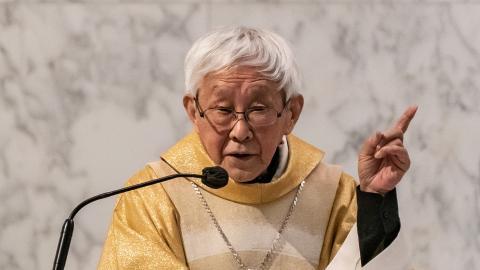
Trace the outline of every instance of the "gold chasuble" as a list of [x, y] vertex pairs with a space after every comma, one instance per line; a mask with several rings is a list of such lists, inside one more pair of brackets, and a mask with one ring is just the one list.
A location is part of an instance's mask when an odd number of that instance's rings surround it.
[[[192, 181], [199, 186], [204, 197], [223, 231], [246, 265], [255, 268], [263, 261], [292, 203], [300, 183], [305, 180], [303, 191], [299, 195], [298, 202], [280, 241], [282, 247], [271, 262], [271, 269], [325, 269], [342, 245], [356, 220], [356, 184], [353, 178], [343, 173], [339, 167], [322, 163], [323, 152], [290, 134], [287, 138], [288, 144], [288, 162], [283, 174], [269, 183], [242, 184], [229, 179], [228, 185], [219, 189], [212, 189], [203, 185], [199, 179], [177, 179], [123, 194], [118, 199], [98, 269], [240, 269], [191, 184]], [[162, 155], [161, 161], [150, 163], [126, 183], [130, 185], [176, 173], [201, 173], [202, 169], [214, 165], [208, 156], [196, 133], [191, 133]]]

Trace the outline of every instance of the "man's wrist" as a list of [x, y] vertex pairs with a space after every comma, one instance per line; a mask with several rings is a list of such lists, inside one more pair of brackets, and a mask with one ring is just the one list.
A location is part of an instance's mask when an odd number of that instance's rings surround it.
[[368, 187], [362, 187], [362, 185], [359, 185], [358, 187], [360, 191], [367, 193], [371, 193], [378, 194], [384, 197], [386, 194], [394, 190], [395, 190], [395, 188], [391, 190], [379, 190], [371, 189], [373, 188], [366, 186]]

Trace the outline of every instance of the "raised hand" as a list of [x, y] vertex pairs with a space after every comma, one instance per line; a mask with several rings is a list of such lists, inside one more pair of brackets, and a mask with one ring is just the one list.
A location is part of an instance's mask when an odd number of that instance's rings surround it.
[[393, 127], [384, 132], [377, 132], [368, 138], [363, 144], [358, 157], [358, 172], [360, 180], [360, 189], [365, 192], [370, 192], [382, 194], [382, 195], [395, 188], [410, 166], [410, 159], [407, 151], [403, 144], [403, 137], [407, 129], [417, 110], [418, 106], [411, 106], [406, 110]]

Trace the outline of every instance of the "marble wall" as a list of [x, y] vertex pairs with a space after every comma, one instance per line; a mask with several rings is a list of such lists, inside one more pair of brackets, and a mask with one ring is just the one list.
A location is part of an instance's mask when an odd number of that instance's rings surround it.
[[[304, 76], [305, 108], [295, 132], [325, 150], [328, 161], [343, 165], [347, 172], [356, 176], [356, 152], [362, 140], [371, 132], [388, 128], [409, 104], [418, 104], [420, 108], [405, 138], [414, 164], [399, 189], [400, 209], [404, 228], [414, 253], [414, 260], [419, 269], [480, 269], [480, 117], [480, 2], [455, 0], [395, 1], [350, 0], [300, 1], [229, 1], [225, 0], [141, 1], [110, 0], [88, 1], [0, 1], [0, 269], [51, 269], [61, 224], [75, 205], [86, 197], [121, 186], [128, 177], [171, 145], [191, 129], [182, 107], [184, 55], [194, 40], [207, 31], [222, 25], [240, 24], [264, 27], [278, 32], [291, 42]], [[110, 218], [114, 198], [87, 207], [76, 218], [76, 228], [66, 269], [95, 269]]]

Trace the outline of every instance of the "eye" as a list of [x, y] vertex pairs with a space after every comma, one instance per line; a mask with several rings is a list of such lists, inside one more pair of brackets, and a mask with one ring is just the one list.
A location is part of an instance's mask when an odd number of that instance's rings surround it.
[[255, 106], [248, 109], [249, 112], [257, 112], [259, 113], [264, 112], [268, 110], [268, 107], [262, 106]]
[[232, 108], [224, 107], [216, 107], [215, 110], [217, 114], [229, 115], [230, 114], [234, 111], [233, 110]]

